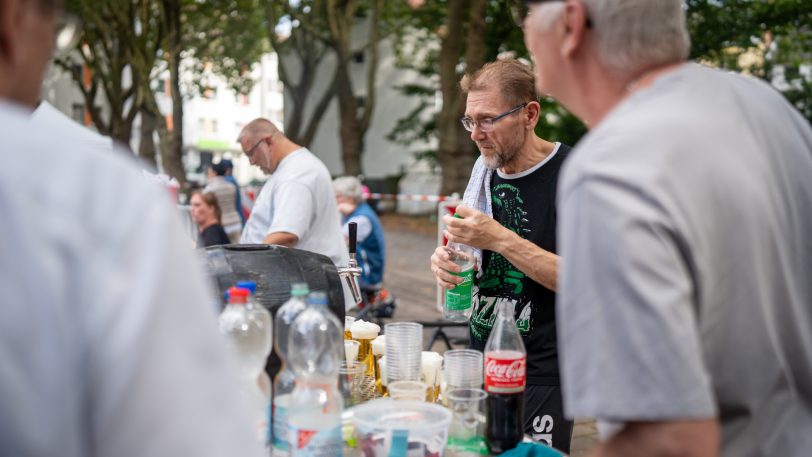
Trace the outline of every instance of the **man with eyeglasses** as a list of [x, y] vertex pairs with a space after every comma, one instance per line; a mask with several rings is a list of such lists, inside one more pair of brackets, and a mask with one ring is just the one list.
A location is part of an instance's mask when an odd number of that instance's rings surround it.
[[260, 117], [245, 126], [237, 139], [251, 163], [270, 175], [260, 192], [243, 232], [241, 243], [260, 243], [281, 245], [318, 253], [328, 256], [338, 267], [347, 265], [349, 258], [341, 228], [340, 216], [338, 211], [331, 177], [325, 165], [307, 149], [291, 141], [269, 120]]
[[760, 80], [686, 62], [691, 47], [682, 0], [569, 0], [552, 2], [529, 0], [530, 14], [524, 21], [525, 42], [535, 59], [538, 91], [553, 96], [591, 127], [563, 172], [559, 189], [562, 266], [558, 307], [565, 408], [569, 415], [598, 418], [604, 441], [592, 456], [705, 456], [746, 457], [812, 455], [812, 176], [812, 128], [777, 90]]
[[53, 52], [60, 5], [56, 0], [0, 0], [0, 136], [3, 142], [4, 165], [0, 169], [0, 288], [3, 296], [0, 323], [0, 456], [110, 456], [185, 455], [204, 456], [263, 455], [246, 405], [240, 402], [236, 363], [222, 341], [208, 304], [214, 299], [165, 190], [148, 181], [131, 160], [81, 141], [77, 136], [56, 135], [42, 122], [29, 119], [39, 99], [44, 73]]
[[[469, 327], [472, 347], [479, 350], [484, 348], [494, 323], [496, 304], [501, 301], [515, 302], [516, 322], [527, 350], [527, 385], [524, 408], [524, 430], [532, 438], [567, 452], [569, 448], [573, 423], [563, 417], [556, 342], [555, 317], [555, 293], [557, 286], [558, 257], [556, 253], [556, 187], [559, 171], [569, 152], [569, 146], [540, 139], [534, 131], [540, 116], [540, 106], [535, 91], [533, 74], [528, 66], [514, 59], [494, 61], [461, 81], [462, 90], [467, 93], [465, 117], [460, 120], [481, 152], [463, 198], [464, 204], [456, 209], [460, 218], [444, 217], [447, 239], [478, 248], [478, 271], [474, 283], [474, 308]], [[462, 279], [449, 272], [460, 272], [460, 267], [451, 262], [444, 247], [439, 246], [431, 257], [432, 270], [439, 285], [450, 290]]]

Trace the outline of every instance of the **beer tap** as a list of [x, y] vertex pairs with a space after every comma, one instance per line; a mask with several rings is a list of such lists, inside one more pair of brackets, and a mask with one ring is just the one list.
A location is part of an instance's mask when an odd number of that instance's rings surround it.
[[349, 233], [349, 261], [347, 266], [337, 268], [338, 275], [343, 278], [350, 290], [356, 305], [361, 304], [362, 297], [358, 283], [358, 278], [362, 271], [358, 265], [356, 253], [357, 251], [357, 223], [351, 221], [348, 225]]

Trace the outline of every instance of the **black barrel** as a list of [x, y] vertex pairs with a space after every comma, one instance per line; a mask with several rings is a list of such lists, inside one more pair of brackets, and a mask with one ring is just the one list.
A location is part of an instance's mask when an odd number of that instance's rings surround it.
[[[213, 246], [205, 249], [205, 260], [204, 265], [217, 288], [221, 301], [227, 289], [242, 280], [254, 281], [257, 285], [255, 300], [270, 311], [275, 318], [277, 309], [290, 298], [291, 285], [298, 282], [305, 282], [311, 291], [322, 291], [327, 293], [330, 309], [343, 325], [345, 313], [344, 298], [342, 284], [335, 266], [329, 257], [311, 252], [279, 246], [263, 244], [259, 245], [233, 245]], [[273, 350], [266, 366], [266, 370], [272, 378], [279, 371], [280, 361]]]

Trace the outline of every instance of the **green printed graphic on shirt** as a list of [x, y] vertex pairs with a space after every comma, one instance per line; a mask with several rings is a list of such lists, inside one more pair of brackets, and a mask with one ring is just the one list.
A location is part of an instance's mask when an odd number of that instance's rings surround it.
[[[527, 276], [500, 254], [490, 251], [482, 275], [477, 282], [474, 293], [474, 310], [470, 326], [474, 337], [483, 342], [487, 339], [495, 322], [496, 317], [495, 313], [496, 305], [499, 301], [509, 300], [515, 302], [515, 310], [520, 311], [516, 321], [521, 335], [528, 335], [532, 330], [532, 298], [525, 293], [527, 286], [526, 281], [531, 281]], [[494, 215], [500, 214], [499, 221], [502, 225], [523, 238], [527, 238], [532, 232], [531, 226], [527, 218], [527, 212], [524, 208], [525, 203], [521, 195], [520, 189], [508, 183], [494, 185], [491, 193]]]

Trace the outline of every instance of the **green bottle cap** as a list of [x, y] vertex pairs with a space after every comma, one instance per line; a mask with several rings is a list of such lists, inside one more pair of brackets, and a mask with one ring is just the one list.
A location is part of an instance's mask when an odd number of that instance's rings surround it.
[[291, 295], [296, 296], [307, 296], [309, 293], [309, 289], [307, 283], [292, 283]]

